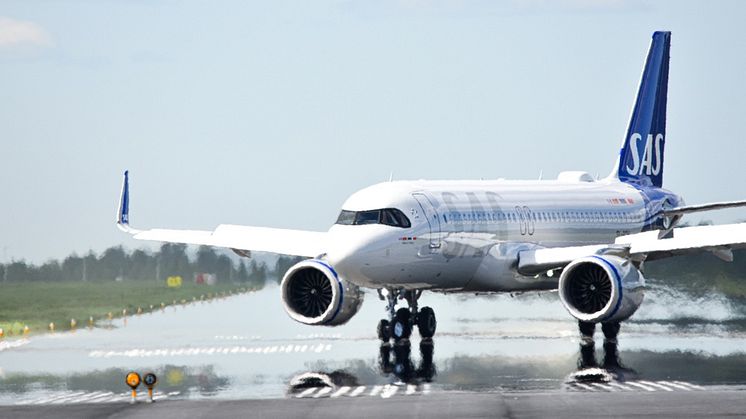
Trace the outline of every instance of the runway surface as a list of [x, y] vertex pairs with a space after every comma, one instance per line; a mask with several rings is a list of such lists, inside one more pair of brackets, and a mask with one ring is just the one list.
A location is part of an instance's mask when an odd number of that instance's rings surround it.
[[[561, 306], [555, 293], [489, 296], [424, 294], [419, 305], [434, 307], [438, 320], [438, 332], [433, 340], [421, 339], [415, 334], [408, 345], [380, 345], [375, 336], [375, 326], [385, 307], [375, 294], [368, 294], [362, 310], [346, 325], [335, 328], [315, 328], [292, 322], [281, 308], [279, 288], [273, 286], [254, 293], [130, 317], [93, 329], [0, 342], [0, 416], [51, 412], [63, 408], [76, 416], [137, 416], [149, 412], [168, 417], [187, 411], [194, 416], [235, 416], [236, 409], [269, 409], [290, 417], [310, 409], [313, 417], [332, 409], [351, 409], [371, 417], [395, 407], [420, 406], [418, 412], [433, 412], [433, 418], [471, 400], [476, 416], [485, 408], [531, 416], [551, 413], [548, 406], [557, 403], [568, 413], [583, 405], [628, 406], [621, 411], [605, 410], [606, 415], [633, 413], [643, 403], [655, 403], [660, 414], [667, 405], [677, 413], [686, 402], [697, 401], [724, 415], [742, 407], [732, 404], [746, 384], [746, 316], [739, 304], [711, 295], [701, 299], [653, 286], [634, 321], [624, 323], [618, 345], [604, 343], [599, 329], [595, 347], [580, 347], [575, 323]], [[129, 370], [157, 373], [156, 403], [131, 406], [124, 376]]]

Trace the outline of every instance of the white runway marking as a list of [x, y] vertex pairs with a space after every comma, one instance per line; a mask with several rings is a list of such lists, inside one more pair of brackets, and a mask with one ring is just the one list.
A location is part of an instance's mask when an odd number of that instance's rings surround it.
[[349, 397], [356, 397], [366, 390], [366, 386], [358, 386], [353, 392], [349, 394]]
[[591, 383], [592, 385], [601, 389], [605, 391], [616, 391], [614, 388], [607, 384], [597, 383]]
[[660, 381], [659, 383], [682, 390], [688, 391], [692, 391], [692, 389], [688, 387], [682, 385], [667, 381]]
[[633, 389], [629, 387], [619, 383], [614, 382], [610, 382], [609, 385], [613, 387], [618, 388], [623, 390], [632, 391]]
[[650, 392], [654, 392], [657, 391], [653, 388], [639, 383], [640, 382], [635, 382], [629, 381], [631, 382], [626, 382], [626, 384], [643, 389]]
[[[60, 399], [66, 398], [70, 396], [70, 393], [65, 393], [65, 394], [44, 398], [32, 402], [32, 404], [48, 404]], [[71, 394], [75, 395], [75, 396], [84, 394], [86, 392], [77, 392]]]
[[332, 388], [330, 387], [324, 387], [316, 393], [313, 397], [315, 398], [319, 398], [329, 394], [330, 392], [331, 394]]
[[690, 387], [694, 389], [701, 390], [705, 390], [705, 388], [691, 383], [679, 381], [675, 381], [672, 383], [678, 384], [684, 386]]
[[383, 388], [383, 386], [378, 385], [373, 387], [369, 395], [370, 396], [376, 396], [380, 393]]
[[416, 391], [416, 386], [409, 384], [411, 385], [407, 385], [407, 389], [405, 393], [407, 395], [411, 395], [415, 393]]
[[245, 354], [249, 353], [254, 354], [270, 354], [299, 352], [303, 353], [309, 351], [318, 353], [332, 351], [332, 345], [320, 343], [315, 345], [292, 345], [280, 346], [276, 345], [260, 346], [230, 346], [218, 347], [184, 348], [160, 349], [151, 350], [141, 349], [119, 350], [120, 351], [111, 350], [107, 351], [99, 350], [89, 351], [89, 357], [96, 358], [127, 357], [132, 358], [167, 357], [180, 356], [196, 356], [222, 354], [227, 355]]
[[[15, 403], [17, 405], [33, 405], [76, 404], [88, 403], [92, 404], [103, 403], [109, 403], [129, 401], [131, 397], [130, 392], [116, 393], [108, 391], [95, 391], [93, 392], [79, 391], [73, 392], [66, 392], [52, 396], [47, 396], [35, 399], [26, 400]], [[173, 392], [166, 394], [159, 392], [155, 392], [153, 399], [157, 400], [164, 399], [181, 393]], [[137, 402], [140, 403], [147, 401], [147, 395], [144, 393], [140, 393], [137, 398]]]
[[386, 385], [382, 391], [381, 393], [381, 397], [384, 398], [389, 398], [396, 394], [399, 388], [398, 386], [390, 385]]
[[344, 386], [340, 388], [329, 397], [335, 398], [343, 395], [347, 393], [352, 388], [348, 386]]
[[704, 390], [706, 388], [689, 383], [680, 381], [656, 381], [641, 380], [637, 381], [613, 382], [603, 383], [592, 382], [584, 383], [572, 382], [568, 385], [577, 389], [583, 389], [591, 391], [597, 391], [601, 390], [608, 391], [617, 391], [621, 390], [628, 391], [637, 391], [644, 390], [650, 392], [654, 392], [660, 390], [671, 392], [678, 390], [690, 391], [697, 390]]
[[98, 395], [94, 397], [91, 397], [87, 399], [81, 400], [81, 402], [94, 403], [99, 400], [102, 400], [110, 397], [115, 394], [111, 392], [102, 392], [104, 393]]
[[641, 384], [659, 388], [662, 389], [666, 391], [673, 392], [674, 390], [663, 385], [658, 383], [647, 381], [640, 381]]
[[298, 394], [296, 397], [298, 398], [302, 398], [307, 396], [315, 392], [318, 388], [316, 387], [311, 387]]
[[4, 351], [5, 350], [19, 347], [25, 345], [29, 343], [29, 339], [21, 339], [19, 340], [0, 341], [0, 351]]

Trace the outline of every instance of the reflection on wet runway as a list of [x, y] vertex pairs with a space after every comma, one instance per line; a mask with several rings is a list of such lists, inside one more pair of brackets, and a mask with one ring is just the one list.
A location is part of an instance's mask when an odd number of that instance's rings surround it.
[[[109, 330], [97, 329], [0, 342], [0, 404], [118, 403], [127, 401], [123, 377], [128, 370], [153, 371], [160, 377], [156, 392], [162, 398], [321, 398], [433, 396], [448, 391], [620, 391], [669, 392], [702, 391], [714, 387], [742, 388], [746, 382], [746, 315], [723, 300], [668, 301], [670, 293], [653, 294], [648, 298], [657, 304], [643, 306], [635, 321], [624, 324], [618, 341], [585, 345], [577, 336], [577, 325], [557, 303], [555, 294], [489, 297], [426, 295], [427, 304], [438, 308], [439, 330], [434, 339], [422, 339], [415, 335], [403, 345], [379, 344], [374, 329], [383, 309], [375, 304], [366, 305], [349, 324], [335, 329], [312, 328], [290, 321], [281, 308], [278, 289], [269, 288], [260, 292], [233, 297], [212, 304], [196, 303], [156, 313], [133, 316]], [[661, 309], [661, 303], [674, 308], [669, 312]]]

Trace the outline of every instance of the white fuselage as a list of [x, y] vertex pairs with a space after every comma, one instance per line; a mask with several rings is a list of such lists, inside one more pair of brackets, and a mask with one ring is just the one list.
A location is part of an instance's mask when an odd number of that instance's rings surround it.
[[519, 251], [541, 247], [583, 245], [613, 242], [617, 236], [640, 232], [649, 221], [643, 194], [633, 186], [616, 180], [588, 181], [579, 180], [525, 181], [498, 181], [402, 181], [377, 184], [353, 194], [343, 205], [343, 210], [356, 211], [390, 208], [400, 209], [411, 221], [410, 229], [379, 224], [357, 225], [335, 225], [329, 230], [331, 246], [325, 257], [345, 279], [364, 287], [379, 288], [431, 289], [455, 292], [464, 291], [504, 291], [556, 288], [556, 278], [522, 276], [515, 270]]

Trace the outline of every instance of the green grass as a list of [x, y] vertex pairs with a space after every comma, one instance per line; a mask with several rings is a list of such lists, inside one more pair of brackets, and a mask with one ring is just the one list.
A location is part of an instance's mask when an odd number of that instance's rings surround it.
[[6, 336], [17, 336], [23, 333], [23, 328], [27, 325], [32, 333], [47, 332], [50, 322], [54, 322], [56, 331], [69, 330], [71, 319], [76, 319], [78, 328], [87, 327], [89, 316], [96, 321], [107, 320], [109, 312], [115, 317], [121, 317], [125, 309], [128, 315], [136, 313], [139, 307], [144, 312], [151, 311], [150, 305], [159, 310], [163, 302], [166, 306], [191, 302], [194, 299], [207, 298], [249, 290], [249, 288], [241, 285], [221, 283], [211, 286], [185, 283], [179, 288], [168, 288], [165, 283], [158, 283], [146, 281], [103, 282], [88, 281], [90, 282], [42, 282], [8, 283], [0, 285], [0, 326], [4, 331]]

